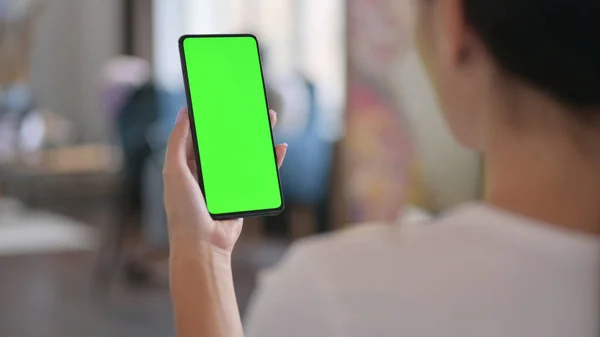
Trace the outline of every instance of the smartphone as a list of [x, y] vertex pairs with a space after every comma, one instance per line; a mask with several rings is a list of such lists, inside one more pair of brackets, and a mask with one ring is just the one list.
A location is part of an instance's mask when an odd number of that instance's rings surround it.
[[277, 215], [284, 209], [284, 203], [276, 160], [275, 146], [272, 133], [258, 41], [256, 36], [249, 35], [185, 35], [180, 38], [179, 43], [192, 134], [200, 187], [204, 194], [208, 211], [213, 219], [219, 220], [253, 216]]

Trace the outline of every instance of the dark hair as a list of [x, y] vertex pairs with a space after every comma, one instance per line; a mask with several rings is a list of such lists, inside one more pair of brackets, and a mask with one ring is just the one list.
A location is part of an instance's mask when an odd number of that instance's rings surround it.
[[600, 113], [594, 108], [600, 108], [600, 0], [463, 0], [464, 15], [467, 23], [478, 35], [498, 64], [505, 72], [536, 86], [567, 106], [576, 109], [577, 117], [586, 120], [600, 118]]

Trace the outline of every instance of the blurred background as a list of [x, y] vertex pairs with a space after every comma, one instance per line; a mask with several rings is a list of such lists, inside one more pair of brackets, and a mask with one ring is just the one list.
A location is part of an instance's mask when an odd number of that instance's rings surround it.
[[305, 236], [415, 217], [432, 216], [458, 203], [480, 198], [483, 172], [477, 155], [460, 149], [447, 132], [412, 42], [412, 14], [408, 0], [0, 0], [0, 336], [146, 336], [173, 335], [167, 277], [168, 244], [162, 197], [161, 173], [167, 137], [185, 100], [177, 44], [178, 36], [187, 33], [253, 33], [260, 39], [269, 103], [281, 116], [275, 138], [291, 145], [281, 174], [287, 208], [281, 216], [264, 219], [248, 219], [234, 257], [236, 285], [242, 312], [253, 290], [257, 274], [277, 262], [291, 242]]

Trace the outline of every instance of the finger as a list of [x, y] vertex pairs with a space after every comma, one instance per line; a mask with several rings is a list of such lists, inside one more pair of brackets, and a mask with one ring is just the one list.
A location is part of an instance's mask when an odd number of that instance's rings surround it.
[[275, 149], [276, 151], [277, 163], [277, 167], [280, 168], [281, 167], [283, 163], [287, 152], [288, 146], [288, 144], [284, 143], [283, 144], [277, 145]]
[[187, 152], [190, 135], [190, 123], [187, 109], [182, 109], [177, 116], [177, 121], [168, 141], [163, 172], [164, 201], [168, 218], [185, 216], [190, 209], [194, 209], [202, 213], [207, 214], [206, 205], [203, 200], [203, 196], [193, 172], [188, 165]]
[[197, 161], [194, 147], [193, 142], [193, 138], [190, 134], [187, 138], [186, 146], [186, 150], [187, 166], [197, 182], [198, 182], [197, 166], [196, 161]]
[[188, 160], [195, 160], [196, 157], [193, 145], [193, 141], [192, 137], [188, 136], [187, 138], [186, 145], [186, 156]]
[[179, 111], [176, 124], [169, 138], [166, 152], [164, 168], [165, 173], [182, 174], [182, 170], [187, 169], [187, 156], [188, 140], [190, 131], [189, 124], [189, 119], [187, 113], [187, 109], [184, 108]]
[[186, 144], [187, 150], [187, 155], [186, 153], [187, 159], [187, 166], [197, 183], [198, 181], [197, 160], [195, 154], [192, 137], [188, 137], [187, 146]]
[[278, 118], [277, 117], [277, 112], [273, 111], [275, 110], [270, 110], [269, 113], [270, 123], [272, 128], [274, 128], [276, 126]]

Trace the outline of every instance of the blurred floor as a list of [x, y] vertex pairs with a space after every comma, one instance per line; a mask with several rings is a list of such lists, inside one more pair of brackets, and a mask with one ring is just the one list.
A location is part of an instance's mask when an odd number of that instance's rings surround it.
[[[0, 255], [0, 337], [36, 337], [41, 336], [52, 337], [99, 336], [148, 337], [173, 335], [171, 306], [167, 287], [143, 288], [128, 288], [116, 279], [109, 298], [94, 300], [91, 295], [91, 273], [95, 260], [95, 254], [90, 252], [78, 252], [56, 253], [20, 255]], [[286, 242], [278, 239], [268, 239], [256, 237], [246, 238], [238, 244], [233, 263], [234, 273], [240, 308], [243, 311], [254, 288], [257, 271], [276, 262], [285, 250]], [[98, 214], [98, 208], [90, 208], [90, 214], [80, 213], [85, 207], [78, 207], [78, 214], [72, 214], [75, 218], [90, 220], [91, 225], [100, 226], [113, 217], [109, 214]]]
[[0, 257], [0, 299], [0, 337], [71, 336], [172, 336], [172, 323], [169, 298], [167, 289], [143, 290], [137, 291], [116, 286], [109, 302], [96, 302], [91, 298], [90, 285], [91, 268], [94, 260], [94, 255], [89, 253], [67, 253], [69, 254], [38, 255], [15, 257]]

